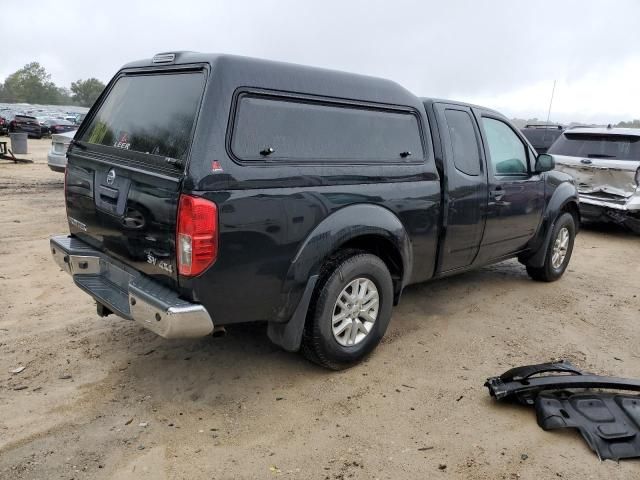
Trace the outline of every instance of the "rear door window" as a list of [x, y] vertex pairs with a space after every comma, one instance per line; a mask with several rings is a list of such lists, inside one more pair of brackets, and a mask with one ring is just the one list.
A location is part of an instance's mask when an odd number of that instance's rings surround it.
[[244, 94], [239, 99], [231, 142], [231, 151], [239, 160], [291, 161], [295, 162], [338, 161], [359, 163], [411, 161], [422, 160], [424, 156], [418, 119], [414, 112], [381, 108], [355, 106], [249, 94]]
[[113, 147], [161, 157], [185, 160], [190, 146], [194, 126], [204, 87], [204, 74], [199, 72], [144, 75], [129, 75], [119, 78], [83, 133], [81, 140], [88, 143]]
[[451, 109], [445, 109], [445, 116], [447, 124], [453, 152], [453, 158], [456, 169], [468, 175], [475, 176], [480, 175], [480, 154], [477, 140], [471, 117], [466, 111]]
[[612, 159], [637, 161], [640, 160], [640, 137], [633, 136], [613, 135], [602, 135], [571, 133], [565, 133], [552, 145], [548, 151], [549, 154], [590, 158]]

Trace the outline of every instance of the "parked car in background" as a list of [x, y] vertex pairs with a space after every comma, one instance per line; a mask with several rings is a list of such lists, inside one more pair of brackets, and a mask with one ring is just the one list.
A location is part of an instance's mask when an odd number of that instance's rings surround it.
[[49, 131], [51, 135], [74, 131], [78, 129], [77, 125], [67, 120], [59, 119], [49, 119], [45, 122], [48, 126]]
[[66, 156], [69, 145], [74, 136], [76, 131], [72, 131], [60, 134], [54, 134], [51, 136], [52, 140], [52, 146], [47, 156], [49, 168], [54, 171], [64, 173], [66, 168], [67, 160]]
[[8, 134], [9, 121], [4, 116], [0, 116], [0, 135], [4, 135]]
[[364, 358], [381, 340], [405, 286], [517, 257], [534, 280], [555, 281], [563, 275], [570, 260], [579, 219], [577, 191], [569, 175], [554, 171], [552, 156], [537, 155], [519, 131], [499, 112], [459, 102], [419, 98], [394, 82], [372, 77], [242, 57], [176, 51], [126, 65], [107, 86], [69, 148], [65, 187], [65, 202], [70, 234], [52, 237], [49, 249], [58, 265], [72, 276], [76, 285], [95, 299], [99, 316], [114, 314], [132, 320], [166, 338], [207, 336], [218, 326], [250, 321], [267, 321], [269, 339], [288, 351], [301, 351], [308, 359], [331, 369], [347, 368]]
[[45, 117], [36, 117], [41, 127], [41, 133], [43, 137], [46, 137], [50, 136], [50, 131], [49, 126], [47, 122], [49, 119]]
[[520, 130], [529, 141], [538, 153], [546, 153], [550, 147], [562, 133], [564, 126], [553, 124], [528, 124]]
[[27, 133], [30, 138], [42, 138], [42, 131], [41, 126], [37, 118], [32, 116], [16, 114], [9, 122], [9, 133]]
[[640, 234], [640, 129], [607, 127], [607, 128], [580, 127], [565, 130], [548, 151], [554, 157], [557, 169], [571, 175], [575, 178], [580, 196], [580, 206], [581, 216], [586, 220], [611, 222], [623, 225]]

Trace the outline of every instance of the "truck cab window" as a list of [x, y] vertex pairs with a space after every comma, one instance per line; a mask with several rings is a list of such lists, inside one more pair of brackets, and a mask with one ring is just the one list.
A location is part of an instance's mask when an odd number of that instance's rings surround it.
[[453, 158], [456, 169], [468, 175], [475, 176], [480, 175], [480, 154], [474, 128], [471, 117], [466, 111], [451, 109], [445, 109], [445, 115], [450, 137], [453, 153]]
[[490, 157], [490, 161], [495, 175], [518, 175], [527, 174], [527, 158], [525, 146], [520, 139], [506, 123], [492, 118], [483, 117], [482, 120], [489, 148]]

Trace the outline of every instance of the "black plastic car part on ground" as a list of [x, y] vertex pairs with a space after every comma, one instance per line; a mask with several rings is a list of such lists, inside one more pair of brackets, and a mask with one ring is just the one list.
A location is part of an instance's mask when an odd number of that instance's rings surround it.
[[[492, 110], [459, 102], [420, 98], [389, 80], [296, 65], [225, 55], [171, 52], [126, 65], [118, 72], [87, 115], [68, 150], [66, 204], [71, 238], [87, 247], [96, 270], [80, 269], [65, 237], [51, 239], [61, 264], [68, 257], [74, 280], [102, 305], [101, 313], [113, 312], [172, 338], [212, 330], [213, 326], [256, 321], [268, 321], [268, 338], [288, 351], [302, 351], [316, 362], [336, 369], [361, 359], [378, 343], [405, 286], [517, 257], [537, 280], [552, 281], [562, 275], [572, 253], [557, 242], [561, 231], [574, 236], [579, 222], [577, 191], [569, 176], [552, 171], [552, 162], [542, 163], [524, 137], [505, 117]], [[137, 296], [138, 276], [170, 290], [191, 306], [165, 311], [166, 302]], [[187, 329], [186, 312], [208, 328]], [[562, 258], [554, 270], [547, 268], [552, 258]], [[112, 271], [128, 272], [116, 278], [108, 278]]]
[[605, 393], [571, 393], [563, 391], [551, 393], [542, 393], [536, 398], [535, 407], [538, 425], [545, 430], [551, 430], [563, 428], [574, 428], [578, 429], [590, 448], [602, 459], [620, 460], [619, 459], [640, 457], [640, 396]]
[[511, 369], [499, 376], [489, 378], [485, 383], [491, 396], [501, 401], [515, 402], [535, 407], [538, 425], [545, 430], [564, 428], [577, 428], [588, 444], [598, 455], [600, 459], [617, 459], [640, 457], [640, 396], [587, 391], [590, 389], [603, 389], [640, 391], [640, 380], [593, 375], [582, 371], [570, 363], [564, 361], [560, 362], [524, 366]]
[[[547, 363], [513, 368], [498, 377], [492, 377], [486, 380], [485, 385], [488, 389], [491, 396], [498, 400], [513, 401], [527, 405], [533, 405], [535, 399], [540, 392], [552, 390], [595, 388], [614, 389], [640, 391], [640, 380], [595, 375], [583, 372], [569, 362]], [[560, 373], [559, 375], [540, 375], [551, 372]]]

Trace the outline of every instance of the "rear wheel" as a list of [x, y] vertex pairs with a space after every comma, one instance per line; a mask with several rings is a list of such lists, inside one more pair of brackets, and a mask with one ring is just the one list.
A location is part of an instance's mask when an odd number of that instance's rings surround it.
[[551, 239], [546, 253], [544, 265], [540, 267], [527, 266], [526, 268], [529, 275], [533, 280], [550, 282], [559, 279], [565, 271], [571, 258], [574, 244], [576, 227], [574, 217], [569, 213], [564, 213], [559, 216], [554, 224]]
[[302, 341], [301, 351], [306, 358], [324, 367], [336, 370], [347, 368], [360, 361], [377, 346], [386, 331], [391, 315], [393, 299], [393, 286], [391, 276], [387, 267], [381, 259], [371, 254], [359, 252], [351, 252], [329, 262], [322, 277], [309, 311]]

